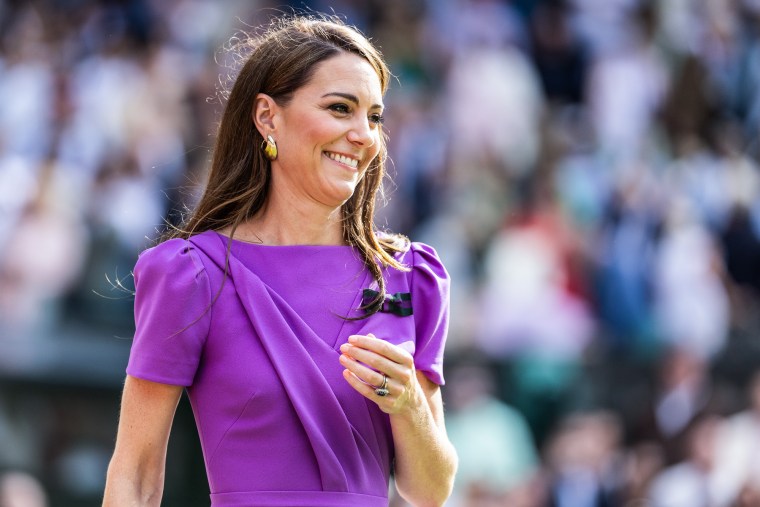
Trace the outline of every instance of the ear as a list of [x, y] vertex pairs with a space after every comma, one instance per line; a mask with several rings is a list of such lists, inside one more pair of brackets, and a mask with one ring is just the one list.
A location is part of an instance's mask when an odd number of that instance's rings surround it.
[[263, 93], [259, 93], [255, 99], [251, 114], [252, 120], [260, 134], [265, 138], [276, 130], [275, 125], [275, 118], [279, 112], [279, 107], [272, 97]]

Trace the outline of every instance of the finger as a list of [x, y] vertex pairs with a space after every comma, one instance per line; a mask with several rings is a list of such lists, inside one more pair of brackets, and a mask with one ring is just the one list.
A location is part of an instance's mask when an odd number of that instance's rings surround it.
[[350, 371], [362, 381], [370, 385], [374, 388], [382, 385], [384, 378], [383, 372], [381, 373], [368, 367], [345, 354], [342, 354], [339, 359], [342, 365]]
[[373, 351], [397, 363], [409, 365], [413, 364], [413, 357], [408, 351], [385, 340], [378, 339], [371, 333], [367, 335], [350, 335], [348, 339], [348, 343], [353, 346]]
[[367, 398], [373, 401], [385, 411], [390, 410], [395, 402], [391, 398], [392, 393], [386, 396], [380, 396], [375, 393], [376, 388], [362, 381], [354, 374], [349, 370], [343, 370], [343, 376], [355, 390]]
[[340, 347], [341, 352], [354, 360], [359, 361], [373, 370], [386, 373], [391, 377], [399, 379], [405, 382], [410, 375], [411, 367], [394, 362], [387, 358], [373, 351], [360, 348], [349, 344], [345, 344]]
[[351, 371], [349, 369], [345, 369], [343, 372], [344, 377], [355, 390], [366, 397], [371, 398], [374, 393], [374, 388], [370, 385], [363, 381], [359, 378]]

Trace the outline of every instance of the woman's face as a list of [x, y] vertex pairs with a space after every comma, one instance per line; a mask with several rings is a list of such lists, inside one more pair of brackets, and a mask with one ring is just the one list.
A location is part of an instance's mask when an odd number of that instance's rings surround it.
[[373, 68], [365, 59], [350, 53], [342, 53], [318, 64], [311, 80], [295, 92], [287, 106], [279, 108], [273, 120], [275, 129], [273, 135], [278, 145], [278, 158], [272, 162], [274, 192], [289, 192], [289, 198], [308, 199], [325, 206], [337, 208], [351, 197], [357, 184], [364, 175], [370, 163], [380, 153], [382, 129], [382, 94], [380, 80]]

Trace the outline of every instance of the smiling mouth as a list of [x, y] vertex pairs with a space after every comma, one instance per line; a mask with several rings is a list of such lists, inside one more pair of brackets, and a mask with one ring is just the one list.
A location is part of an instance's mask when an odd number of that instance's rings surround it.
[[331, 159], [342, 164], [354, 169], [358, 168], [359, 160], [340, 154], [324, 151], [325, 155]]

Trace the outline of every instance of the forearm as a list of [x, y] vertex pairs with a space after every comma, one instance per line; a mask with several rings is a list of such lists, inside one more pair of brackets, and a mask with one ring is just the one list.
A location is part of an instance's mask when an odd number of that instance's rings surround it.
[[390, 416], [395, 448], [395, 476], [397, 491], [410, 503], [416, 507], [442, 506], [451, 493], [457, 466], [456, 453], [447, 436], [444, 428], [438, 425], [423, 394], [419, 391], [412, 405], [414, 409], [404, 413], [395, 414]]
[[103, 502], [103, 507], [159, 507], [162, 499], [164, 481], [163, 474], [158, 471], [154, 473], [143, 473], [138, 470], [127, 471], [120, 463], [112, 461], [108, 470]]
[[163, 493], [167, 448], [171, 423], [182, 391], [182, 387], [156, 383], [128, 376], [125, 383], [117, 438], [114, 453], [108, 468], [103, 507], [159, 507]]

